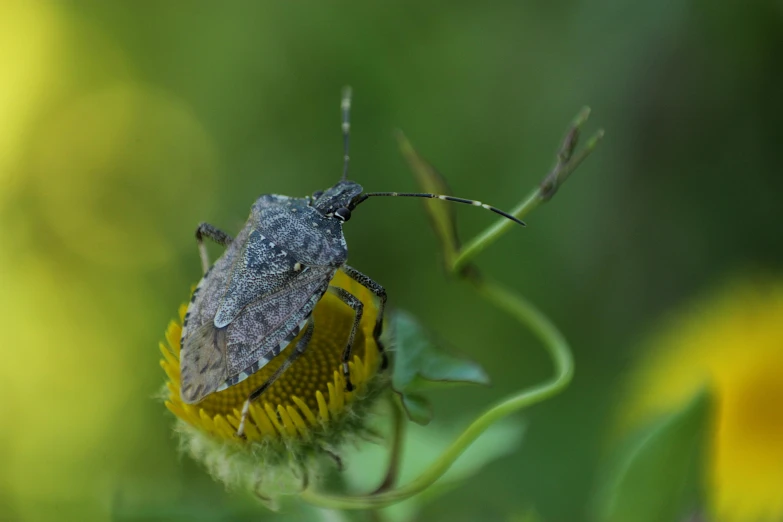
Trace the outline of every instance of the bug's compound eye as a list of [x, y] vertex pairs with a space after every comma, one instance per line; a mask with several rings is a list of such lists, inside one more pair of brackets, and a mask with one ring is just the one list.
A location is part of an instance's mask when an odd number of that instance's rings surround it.
[[349, 220], [351, 216], [351, 212], [348, 208], [344, 207], [342, 207], [335, 210], [334, 215], [336, 218], [343, 222], [345, 222]]

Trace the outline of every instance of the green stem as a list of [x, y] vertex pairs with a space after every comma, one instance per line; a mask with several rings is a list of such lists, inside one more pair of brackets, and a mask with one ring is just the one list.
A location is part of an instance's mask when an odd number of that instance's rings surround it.
[[391, 408], [393, 428], [392, 435], [392, 446], [389, 456], [389, 463], [385, 477], [381, 484], [372, 494], [379, 494], [393, 488], [397, 481], [399, 475], [405, 429], [405, 421], [403, 409], [396, 394], [388, 392], [387, 396], [390, 409]]
[[[505, 218], [501, 218], [493, 225], [486, 229], [461, 248], [451, 268], [453, 272], [459, 274], [466, 265], [477, 255], [493, 243], [503, 234], [513, 227], [520, 226], [513, 222]], [[522, 219], [533, 210], [539, 206], [545, 200], [541, 197], [542, 191], [540, 187], [533, 191], [516, 207], [509, 213], [518, 219]]]
[[[575, 119], [558, 155], [557, 163], [550, 173], [545, 177], [541, 184], [509, 213], [517, 218], [522, 219], [541, 204], [550, 200], [559, 188], [578, 167], [593, 151], [603, 137], [604, 133], [602, 129], [598, 131], [589, 139], [584, 148], [576, 156], [572, 156], [573, 152], [578, 140], [578, 131], [589, 115], [589, 109], [585, 107]], [[456, 255], [451, 267], [452, 272], [460, 275], [469, 262], [511, 228], [518, 225], [507, 219], [499, 219], [496, 223], [475, 237], [461, 248]]]
[[[503, 218], [477, 236], [456, 253], [450, 234], [455, 233], [452, 222], [436, 228], [436, 233], [445, 234], [444, 248], [448, 257], [456, 256], [449, 267], [452, 273], [468, 280], [481, 296], [527, 325], [544, 344], [553, 362], [554, 376], [549, 380], [521, 391], [503, 400], [486, 410], [468, 426], [456, 440], [422, 473], [408, 484], [392, 489], [387, 489], [388, 483], [393, 482], [396, 472], [393, 464], [382, 486], [376, 492], [364, 495], [348, 496], [321, 493], [307, 489], [301, 495], [302, 499], [314, 505], [334, 509], [379, 509], [407, 499], [425, 490], [441, 477], [464, 451], [487, 429], [501, 418], [555, 395], [567, 387], [573, 377], [574, 369], [572, 354], [566, 340], [552, 322], [530, 302], [497, 284], [480, 276], [477, 270], [466, 270], [471, 260], [516, 224]], [[583, 108], [574, 120], [560, 148], [555, 166], [536, 189], [532, 192], [510, 213], [520, 220], [544, 202], [548, 201], [581, 163], [594, 149], [604, 134], [602, 130], [596, 133], [580, 153], [573, 155], [578, 142], [580, 129], [589, 116], [589, 108]], [[400, 134], [401, 150], [426, 188], [446, 186], [439, 174], [422, 160], [406, 139]]]
[[468, 279], [481, 295], [528, 326], [543, 342], [553, 360], [555, 376], [545, 383], [528, 388], [505, 399], [488, 409], [469, 425], [447, 450], [420, 475], [406, 485], [373, 495], [347, 496], [319, 493], [309, 489], [301, 494], [302, 499], [314, 505], [335, 509], [376, 509], [388, 506], [409, 498], [425, 490], [443, 475], [463, 452], [491, 425], [505, 416], [555, 395], [566, 387], [573, 377], [573, 361], [570, 349], [564, 337], [546, 316], [525, 299], [488, 280], [476, 278]]

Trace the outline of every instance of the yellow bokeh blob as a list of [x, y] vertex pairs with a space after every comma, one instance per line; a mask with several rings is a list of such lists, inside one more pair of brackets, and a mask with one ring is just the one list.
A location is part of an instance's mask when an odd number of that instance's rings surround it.
[[731, 284], [721, 293], [701, 301], [680, 315], [649, 344], [650, 349], [633, 377], [631, 391], [623, 418], [627, 429], [679, 407], [702, 386], [708, 384], [714, 394], [715, 412], [710, 434], [706, 474], [710, 504], [716, 520], [723, 522], [771, 522], [783, 519], [783, 282], [775, 280]]
[[63, 29], [51, 2], [31, 0], [0, 2], [0, 61], [2, 65], [3, 79], [0, 83], [0, 159], [0, 205], [15, 191], [22, 180], [21, 163], [31, 123], [45, 98], [59, 70], [58, 57]]
[[192, 241], [192, 233], [182, 234], [182, 230], [193, 228], [208, 211], [208, 202], [217, 167], [216, 153], [211, 139], [190, 108], [183, 102], [151, 87], [133, 83], [121, 83], [88, 93], [63, 106], [45, 121], [36, 137], [33, 172], [35, 193], [41, 202], [41, 215], [66, 246], [89, 261], [120, 268], [135, 268], [160, 265], [169, 259], [174, 249], [170, 237], [180, 237]]

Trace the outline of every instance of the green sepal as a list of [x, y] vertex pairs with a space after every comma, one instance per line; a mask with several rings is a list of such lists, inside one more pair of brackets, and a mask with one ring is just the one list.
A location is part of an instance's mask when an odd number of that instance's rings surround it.
[[417, 424], [426, 424], [432, 419], [432, 410], [427, 400], [421, 395], [422, 391], [434, 387], [465, 383], [489, 385], [489, 378], [481, 366], [472, 361], [452, 355], [438, 346], [413, 316], [403, 311], [395, 310], [390, 315], [391, 328], [394, 336], [395, 362], [392, 378], [392, 387], [400, 395], [408, 417]]
[[608, 477], [607, 487], [599, 494], [597, 519], [602, 522], [665, 522], [682, 520], [687, 509], [695, 507], [701, 492], [702, 453], [706, 442], [706, 434], [710, 417], [711, 396], [706, 390], [701, 390], [680, 409], [659, 419], [625, 447]]
[[[446, 270], [450, 271], [458, 255], [461, 246], [457, 232], [454, 205], [431, 199], [425, 199], [424, 204], [432, 226], [440, 243]], [[452, 193], [444, 177], [428, 162], [418, 154], [401, 130], [397, 135], [401, 152], [408, 162], [422, 191], [428, 193], [448, 195]]]

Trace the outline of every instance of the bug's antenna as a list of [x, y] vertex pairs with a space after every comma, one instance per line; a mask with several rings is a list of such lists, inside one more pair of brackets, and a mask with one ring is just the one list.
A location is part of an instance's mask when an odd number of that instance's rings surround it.
[[352, 90], [350, 86], [345, 86], [342, 91], [341, 107], [342, 115], [342, 122], [343, 144], [344, 153], [343, 160], [343, 171], [341, 181], [347, 180], [348, 171], [350, 159], [349, 153], [350, 127], [350, 110], [351, 106]]
[[513, 216], [501, 210], [478, 201], [461, 198], [445, 195], [440, 195], [429, 193], [409, 193], [387, 192], [374, 192], [372, 193], [365, 193], [358, 196], [351, 202], [349, 209], [352, 210], [367, 199], [371, 197], [385, 196], [394, 197], [408, 197], [429, 198], [466, 204], [483, 208], [487, 210], [491, 211], [517, 223], [522, 226], [527, 226], [524, 222]]

